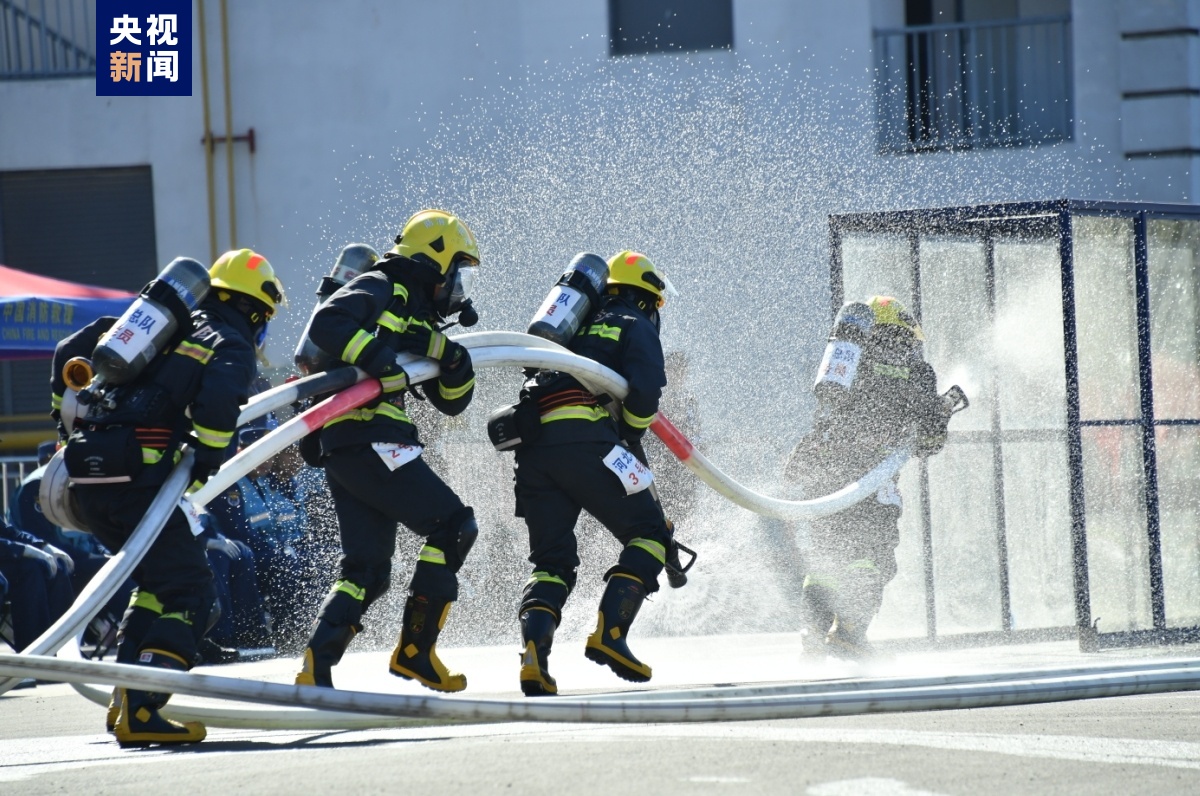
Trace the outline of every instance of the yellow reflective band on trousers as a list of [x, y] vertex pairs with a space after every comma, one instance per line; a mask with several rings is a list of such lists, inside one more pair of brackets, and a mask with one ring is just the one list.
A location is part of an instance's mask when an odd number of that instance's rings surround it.
[[648, 428], [655, 419], [656, 413], [648, 417], [643, 417], [635, 415], [630, 412], [624, 407], [622, 407], [622, 418], [625, 423], [634, 428], [641, 429]]
[[190, 626], [194, 623], [188, 618], [186, 614], [178, 612], [174, 612], [167, 614], [162, 614], [161, 618], [165, 620], [173, 620], [182, 622], [187, 625]]
[[446, 388], [439, 380], [438, 387], [438, 391], [442, 398], [449, 400], [453, 400], [461, 397], [469, 392], [474, 387], [475, 381], [473, 377], [460, 387], [454, 388]]
[[59, 394], [52, 394], [52, 410], [61, 410], [63, 397]]
[[422, 547], [417, 560], [433, 564], [446, 565], [445, 553], [439, 549], [428, 545]]
[[130, 607], [136, 607], [146, 609], [158, 614], [161, 614], [163, 610], [163, 605], [154, 594], [140, 590], [135, 591], [130, 603]]
[[357, 357], [360, 355], [368, 344], [375, 337], [362, 329], [356, 331], [342, 352], [341, 359], [350, 364], [356, 364]]
[[561, 585], [566, 589], [567, 585], [563, 579], [543, 571], [535, 571], [528, 580], [524, 586], [527, 588], [539, 582], [546, 582]]
[[571, 419], [595, 421], [609, 417], [608, 412], [603, 408], [596, 406], [570, 405], [551, 410], [540, 416], [540, 422], [544, 424], [558, 420]]
[[356, 600], [362, 602], [365, 598], [365, 588], [359, 586], [351, 581], [342, 579], [336, 582], [333, 588], [333, 592], [339, 592], [344, 593]]
[[652, 540], [641, 538], [635, 538], [629, 542], [628, 547], [635, 547], [644, 550], [650, 554], [660, 563], [665, 564], [665, 557], [666, 553], [665, 546]]

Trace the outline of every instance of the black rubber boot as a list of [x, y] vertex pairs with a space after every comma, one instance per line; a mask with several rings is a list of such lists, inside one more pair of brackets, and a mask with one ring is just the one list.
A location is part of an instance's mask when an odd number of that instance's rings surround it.
[[436, 642], [447, 617], [452, 604], [449, 600], [410, 594], [406, 601], [400, 638], [390, 660], [389, 671], [396, 676], [414, 680], [431, 689], [443, 692], [457, 692], [466, 689], [466, 677], [459, 673], [450, 672], [436, 655]]
[[648, 682], [652, 675], [651, 667], [638, 660], [629, 649], [626, 642], [629, 629], [647, 595], [646, 587], [641, 580], [634, 575], [622, 572], [615, 572], [610, 574], [605, 592], [600, 602], [597, 627], [587, 640], [585, 654], [588, 659], [599, 664], [609, 666], [618, 677], [633, 682]]
[[523, 693], [530, 697], [553, 695], [557, 694], [556, 680], [548, 673], [548, 659], [552, 646], [554, 633], [559, 619], [549, 607], [534, 606], [521, 613], [520, 619], [524, 648], [521, 654], [520, 682]]
[[[155, 744], [187, 744], [201, 741], [207, 736], [203, 724], [196, 722], [181, 723], [164, 718], [158, 713], [170, 698], [170, 693], [152, 692], [124, 688], [120, 700], [120, 711], [113, 730], [120, 747], [143, 747]], [[190, 668], [183, 658], [163, 650], [144, 649], [139, 657], [138, 665], [181, 671], [186, 671]]]
[[346, 650], [359, 629], [351, 625], [336, 626], [324, 619], [318, 619], [303, 655], [302, 669], [295, 677], [295, 685], [309, 685], [333, 688], [331, 669], [340, 662]]

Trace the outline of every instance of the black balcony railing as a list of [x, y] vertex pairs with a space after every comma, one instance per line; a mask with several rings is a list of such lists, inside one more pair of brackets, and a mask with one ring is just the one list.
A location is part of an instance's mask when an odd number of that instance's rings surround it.
[[1057, 16], [1014, 20], [932, 25], [874, 32], [877, 73], [876, 89], [880, 147], [885, 151], [896, 152], [1024, 146], [1071, 139], [1072, 135], [1072, 98], [1070, 16]]
[[0, 0], [0, 80], [87, 76], [95, 74], [95, 0]]

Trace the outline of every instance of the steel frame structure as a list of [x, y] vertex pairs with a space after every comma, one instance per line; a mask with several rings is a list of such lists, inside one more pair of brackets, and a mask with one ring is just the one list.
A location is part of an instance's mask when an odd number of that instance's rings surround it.
[[[908, 237], [914, 314], [921, 318], [920, 237], [931, 234], [975, 237], [983, 242], [988, 302], [995, 308], [994, 243], [997, 235], [1028, 235], [1057, 240], [1061, 273], [1066, 396], [1067, 467], [1069, 476], [1070, 528], [1074, 570], [1075, 626], [1019, 630], [1012, 628], [1007, 543], [1004, 520], [1003, 469], [995, 468], [998, 533], [996, 547], [1000, 576], [1001, 630], [938, 637], [934, 599], [934, 556], [930, 520], [928, 470], [924, 459], [920, 463], [922, 549], [925, 568], [927, 643], [954, 646], [1078, 637], [1081, 649], [1090, 651], [1123, 646], [1190, 643], [1200, 640], [1200, 626], [1168, 627], [1164, 597], [1156, 429], [1163, 426], [1200, 425], [1200, 418], [1158, 419], [1155, 414], [1150, 338], [1149, 266], [1148, 225], [1152, 219], [1200, 220], [1200, 206], [1059, 199], [1042, 201], [834, 215], [829, 216], [831, 317], [843, 303], [843, 236], [855, 233], [888, 233]], [[1140, 432], [1152, 628], [1101, 633], [1092, 617], [1084, 495], [1082, 429], [1097, 426], [1138, 426]], [[1132, 220], [1134, 237], [1133, 258], [1136, 318], [1139, 419], [1081, 420], [1075, 285], [1073, 219], [1082, 216], [1105, 216]], [[1000, 435], [998, 419], [992, 418], [993, 455], [999, 456]]]

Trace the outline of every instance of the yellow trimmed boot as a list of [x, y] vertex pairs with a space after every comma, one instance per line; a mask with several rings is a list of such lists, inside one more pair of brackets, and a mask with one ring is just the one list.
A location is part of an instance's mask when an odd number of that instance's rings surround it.
[[[120, 711], [114, 726], [113, 732], [121, 748], [148, 746], [154, 744], [168, 745], [198, 743], [206, 737], [205, 727], [199, 722], [180, 723], [161, 716], [158, 712], [170, 698], [170, 694], [129, 689], [121, 689]], [[182, 658], [163, 650], [145, 649], [139, 655], [139, 665], [182, 671], [187, 671], [189, 667]]]
[[520, 685], [525, 696], [531, 697], [553, 695], [558, 693], [555, 679], [548, 673], [548, 660], [558, 620], [554, 612], [547, 607], [533, 606], [521, 614], [520, 619], [524, 649], [521, 654]]
[[606, 589], [599, 606], [597, 628], [587, 639], [585, 653], [588, 659], [598, 664], [608, 666], [618, 677], [633, 682], [646, 682], [651, 679], [652, 673], [651, 667], [639, 661], [628, 648], [626, 640], [629, 629], [647, 595], [645, 584], [636, 576], [622, 572], [615, 572], [610, 575]]
[[437, 656], [435, 647], [438, 636], [445, 623], [452, 603], [446, 600], [410, 594], [406, 601], [400, 638], [389, 663], [389, 671], [396, 676], [416, 681], [433, 690], [443, 692], [456, 692], [464, 690], [467, 684], [466, 677], [459, 673], [450, 672]]
[[107, 709], [105, 726], [107, 733], [113, 733], [117, 721], [121, 710], [121, 704], [124, 689], [118, 686], [113, 688], [109, 704]]
[[333, 666], [340, 662], [346, 649], [359, 629], [353, 625], [335, 626], [323, 619], [318, 619], [303, 656], [302, 670], [295, 677], [295, 685], [309, 685], [333, 688], [331, 671]]

